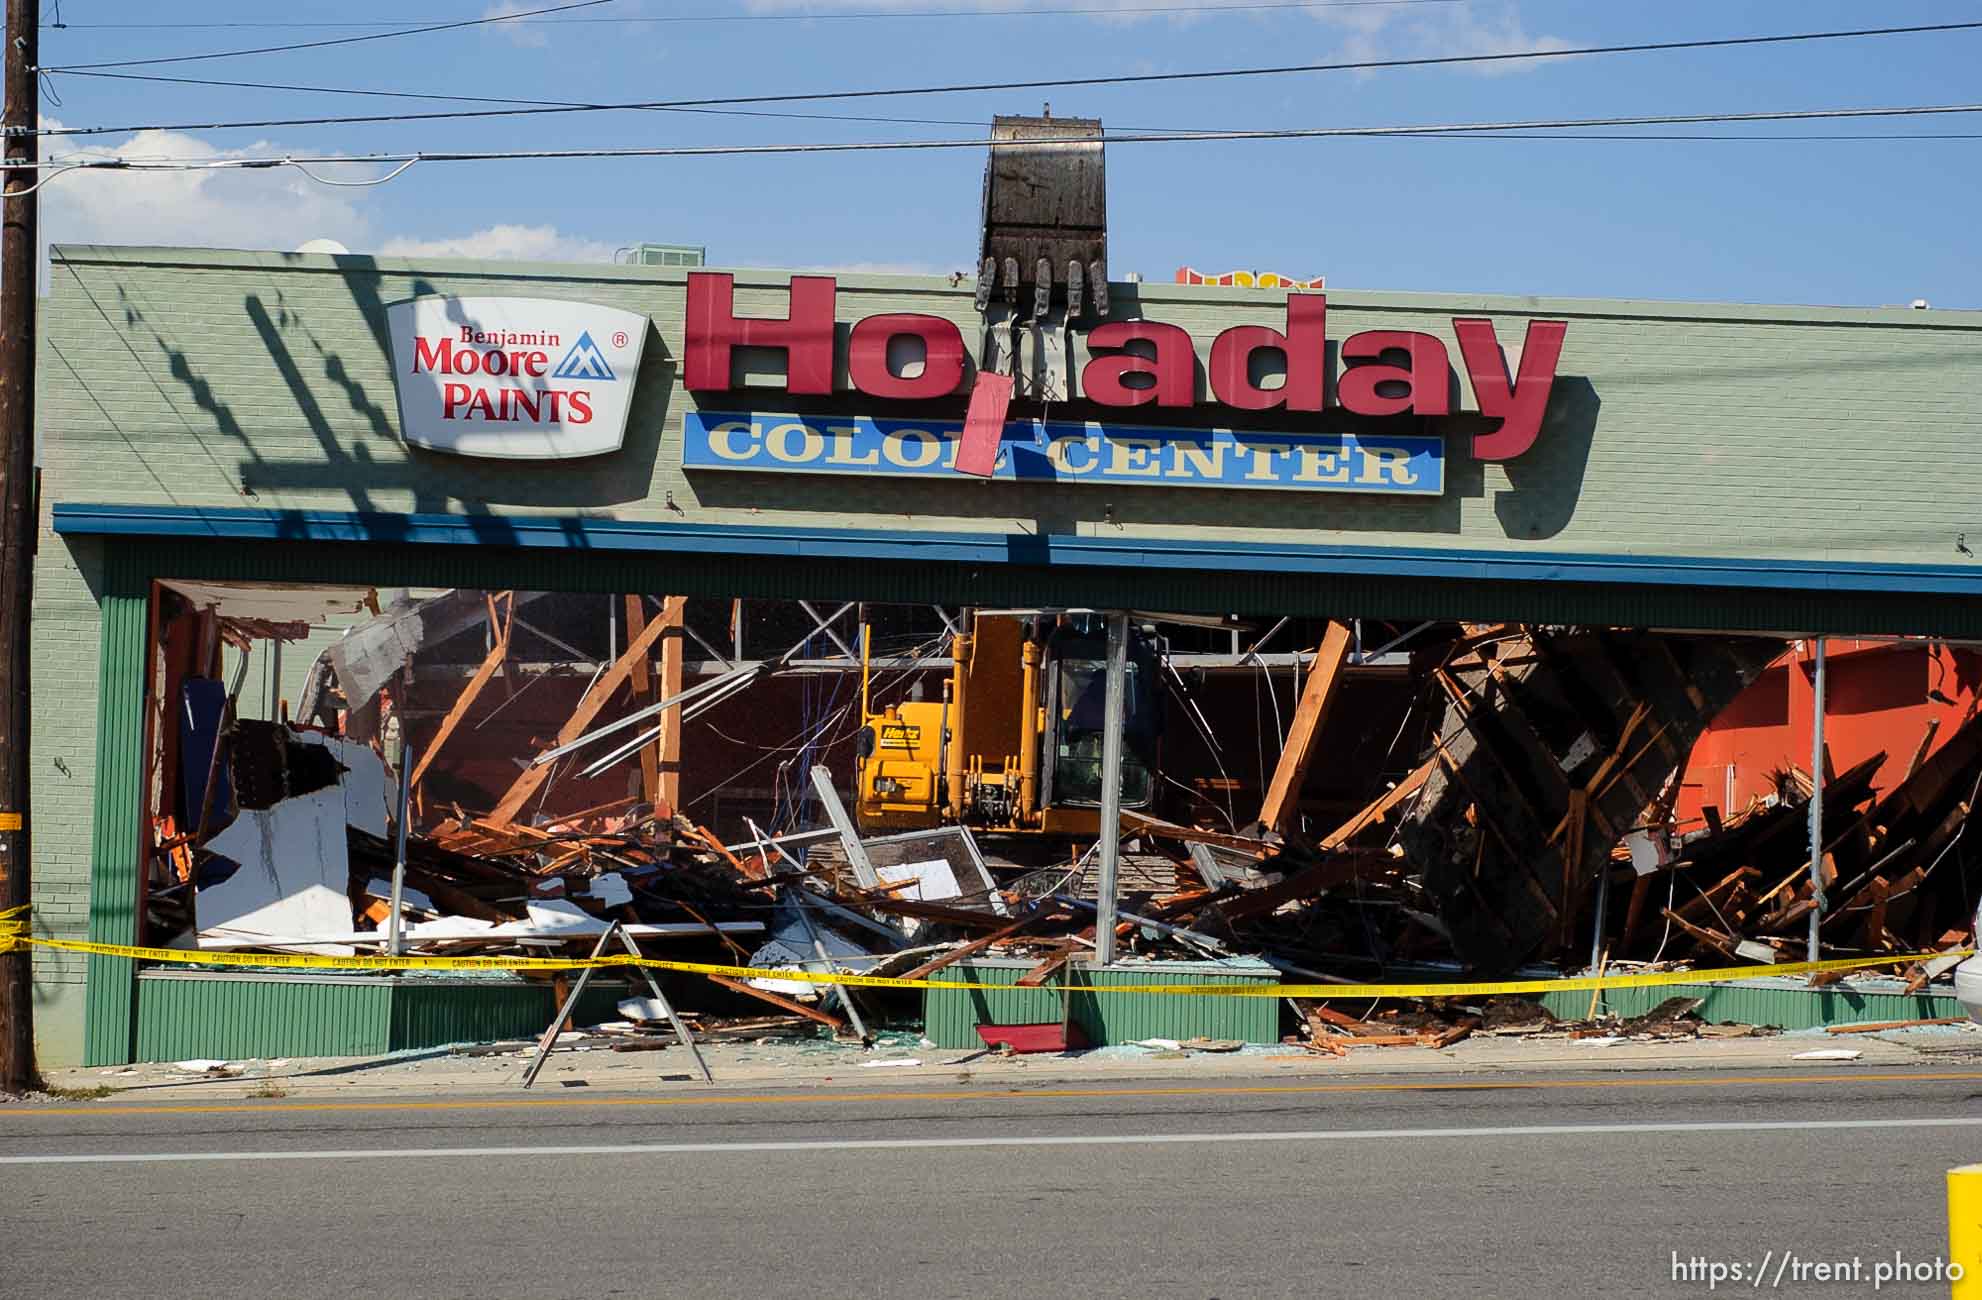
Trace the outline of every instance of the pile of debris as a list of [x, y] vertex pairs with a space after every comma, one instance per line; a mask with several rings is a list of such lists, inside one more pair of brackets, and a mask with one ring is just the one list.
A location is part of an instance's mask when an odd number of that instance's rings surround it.
[[[1971, 938], [1973, 887], [1951, 860], [1982, 787], [1982, 716], [1972, 715], [1930, 756], [1923, 741], [1903, 778], [1875, 799], [1873, 781], [1888, 757], [1880, 752], [1841, 774], [1825, 774], [1822, 790], [1822, 911], [1818, 926], [1826, 953], [1927, 951], [1964, 947]], [[1631, 879], [1629, 891], [1604, 920], [1616, 955], [1647, 960], [1686, 958], [1716, 962], [1797, 959], [1803, 955], [1819, 897], [1810, 864], [1811, 777], [1793, 767], [1778, 775], [1778, 792], [1688, 835], [1633, 835], [1613, 853], [1612, 875]], [[1916, 987], [1926, 981], [1924, 966], [1911, 972]]]
[[[352, 628], [316, 663], [296, 722], [236, 718], [240, 681], [221, 682], [221, 650], [298, 640], [306, 625], [167, 603], [158, 698], [178, 701], [181, 726], [156, 720], [150, 926], [200, 949], [582, 956], [607, 938], [670, 941], [668, 955], [726, 965], [924, 978], [974, 958], [1020, 960], [1020, 986], [1047, 986], [1100, 947], [1097, 815], [1047, 796], [1089, 778], [1094, 663], [1007, 613], [947, 627], [948, 658], [924, 658], [926, 639], [887, 662], [899, 702], [869, 704], [868, 662], [820, 611], [781, 658], [743, 659], [741, 613], [728, 655], [686, 623], [681, 598], [611, 597], [590, 654], [540, 594], [452, 592], [390, 606]], [[1146, 799], [1121, 813], [1115, 951], [1151, 960], [1256, 960], [1303, 984], [1500, 974], [1529, 964], [1740, 963], [1800, 956], [1819, 899], [1808, 861], [1809, 775], [1785, 767], [1772, 794], [1681, 833], [1672, 814], [1687, 756], [1711, 720], [1785, 650], [1780, 639], [1522, 625], [1443, 625], [1391, 660], [1420, 690], [1392, 742], [1393, 774], [1320, 823], [1302, 794], [1353, 657], [1349, 628], [1325, 624], [1316, 649], [1284, 656], [1299, 688], [1267, 780], [1262, 746], [1261, 815], [1246, 825], [1202, 792], [1237, 788], [1230, 776], [1163, 779], [1196, 801]], [[1827, 954], [1946, 949], [1968, 940], [1972, 895], [1951, 858], [1982, 785], [1982, 721], [1973, 709], [1937, 749], [1923, 741], [1901, 780], [1879, 791], [1884, 754], [1822, 778], [1821, 934]], [[801, 671], [800, 648], [825, 637], [843, 653], [805, 671], [859, 675], [859, 714], [834, 691], [795, 742], [722, 737], [775, 769], [776, 821], [757, 810], [697, 822], [680, 806], [680, 735], [685, 720], [749, 687]], [[1441, 1045], [1495, 1029], [1494, 1012], [1416, 1003], [1353, 1019], [1323, 1002], [1299, 1005], [1296, 1026], [1318, 1052], [1403, 1043]], [[919, 1014], [911, 994], [824, 986], [770, 975], [714, 982], [780, 1016], [867, 1038], [870, 1024]], [[1039, 740], [1017, 684], [1066, 721], [1061, 749], [1013, 759], [1001, 774], [941, 746], [966, 716], [984, 733], [983, 751], [1018, 754]], [[1166, 643], [1152, 638], [1137, 652], [1215, 757], [1219, 738]], [[891, 775], [840, 794], [879, 744]], [[917, 781], [930, 791], [921, 830], [869, 833], [922, 815], [904, 801]], [[1156, 728], [1144, 717], [1133, 760], [1154, 770]], [[712, 657], [684, 675], [684, 636]], [[1256, 662], [1271, 631], [1219, 670]]]

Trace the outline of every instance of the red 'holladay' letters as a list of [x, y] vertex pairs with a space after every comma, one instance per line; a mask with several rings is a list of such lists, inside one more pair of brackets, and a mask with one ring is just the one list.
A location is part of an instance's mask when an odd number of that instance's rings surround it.
[[833, 277], [795, 276], [790, 279], [790, 306], [787, 318], [737, 318], [733, 308], [733, 277], [727, 274], [691, 273], [689, 277], [683, 382], [692, 390], [726, 389], [732, 386], [732, 349], [743, 345], [784, 349], [787, 360], [787, 390], [794, 394], [826, 395], [833, 391], [836, 288]]
[[[1233, 326], [1218, 334], [1211, 349], [1209, 376], [1212, 393], [1219, 402], [1243, 410], [1262, 410], [1283, 407], [1288, 410], [1318, 412], [1324, 408], [1326, 380], [1325, 294], [1290, 294], [1287, 300], [1285, 333], [1260, 325]], [[1286, 364], [1284, 384], [1275, 389], [1261, 388], [1250, 379], [1250, 365], [1253, 354], [1261, 349], [1282, 351]]]
[[1525, 454], [1537, 438], [1553, 384], [1566, 331], [1566, 321], [1530, 320], [1525, 336], [1518, 377], [1511, 385], [1491, 320], [1459, 318], [1453, 322], [1481, 413], [1502, 419], [1502, 426], [1491, 434], [1474, 436], [1473, 455], [1479, 460], [1504, 461]]
[[[1331, 403], [1356, 414], [1440, 416], [1452, 414], [1451, 360], [1437, 336], [1411, 331], [1371, 330], [1348, 337], [1340, 346], [1342, 369], [1331, 397], [1324, 293], [1293, 293], [1287, 299], [1284, 332], [1264, 325], [1232, 325], [1212, 340], [1207, 371], [1212, 401], [1238, 409], [1319, 412]], [[727, 390], [733, 386], [732, 355], [735, 347], [768, 347], [786, 353], [787, 392], [829, 396], [834, 388], [836, 287], [833, 277], [793, 276], [785, 317], [737, 317], [731, 275], [696, 271], [688, 276], [684, 382], [692, 391]], [[1517, 376], [1510, 380], [1491, 320], [1455, 317], [1453, 327], [1481, 414], [1501, 421], [1497, 430], [1473, 437], [1472, 453], [1479, 460], [1508, 461], [1526, 452], [1538, 438], [1567, 329], [1565, 321], [1529, 321]], [[1105, 322], [1087, 333], [1089, 358], [1080, 375], [1079, 396], [1100, 406], [1186, 408], [1197, 404], [1196, 346], [1187, 330], [1170, 323], [1138, 320]], [[931, 315], [893, 312], [860, 320], [849, 331], [848, 376], [853, 388], [872, 397], [925, 401], [957, 392], [968, 365], [962, 333], [952, 321]], [[912, 377], [895, 374], [886, 361], [889, 341], [909, 334], [922, 340], [925, 356], [923, 371]], [[1252, 360], [1259, 351], [1278, 351], [1285, 359], [1285, 381], [1269, 389], [1252, 380]], [[1131, 386], [1129, 376], [1148, 376], [1148, 382]]]
[[[943, 318], [921, 314], [901, 313], [870, 316], [857, 323], [850, 332], [848, 351], [849, 378], [856, 389], [873, 396], [906, 400], [937, 398], [958, 390], [965, 373], [965, 340], [955, 324]], [[913, 378], [896, 375], [889, 367], [887, 356], [888, 345], [895, 337], [919, 337], [924, 347], [924, 363], [921, 373]]]
[[[1107, 322], [1089, 332], [1090, 359], [1081, 376], [1082, 395], [1101, 405], [1128, 407], [1152, 402], [1161, 407], [1189, 407], [1196, 404], [1194, 345], [1188, 332], [1176, 325], [1150, 321]], [[1123, 348], [1134, 341], [1152, 344], [1154, 357], [1126, 351], [1107, 355], [1095, 355], [1092, 349]], [[1149, 386], [1133, 387], [1123, 381], [1131, 374], [1151, 375], [1153, 382]]]
[[[1337, 383], [1337, 400], [1344, 408], [1362, 414], [1377, 416], [1413, 413], [1420, 415], [1445, 415], [1450, 413], [1450, 364], [1443, 342], [1429, 334], [1399, 331], [1368, 331], [1349, 337], [1340, 347], [1343, 362], [1362, 361], [1366, 364], [1347, 365]], [[1385, 362], [1384, 357], [1399, 352], [1406, 354], [1404, 367]], [[1384, 385], [1406, 387], [1404, 394], [1384, 393]]]

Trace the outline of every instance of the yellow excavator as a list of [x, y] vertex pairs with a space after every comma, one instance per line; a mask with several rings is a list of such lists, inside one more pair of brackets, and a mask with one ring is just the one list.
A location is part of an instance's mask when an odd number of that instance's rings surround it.
[[[1100, 618], [1074, 614], [983, 613], [970, 615], [965, 631], [952, 635], [953, 666], [939, 701], [907, 700], [873, 708], [870, 639], [862, 630], [862, 727], [856, 738], [856, 814], [861, 830], [877, 833], [962, 825], [993, 832], [1085, 837], [1098, 833], [1107, 655]], [[1162, 711], [1156, 694], [1157, 646], [1133, 627], [1128, 650], [1121, 807], [1148, 808], [1154, 801]]]

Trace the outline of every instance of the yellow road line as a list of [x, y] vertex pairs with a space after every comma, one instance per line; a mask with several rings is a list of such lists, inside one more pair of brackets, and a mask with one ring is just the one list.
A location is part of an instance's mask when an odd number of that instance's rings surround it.
[[809, 1092], [651, 1097], [526, 1097], [417, 1101], [327, 1101], [259, 1105], [207, 1103], [115, 1104], [85, 1107], [29, 1106], [0, 1111], [0, 1117], [59, 1116], [126, 1116], [176, 1114], [255, 1114], [584, 1108], [783, 1105], [817, 1103], [1140, 1098], [1478, 1091], [1535, 1091], [1557, 1089], [1629, 1089], [1721, 1086], [1982, 1081], [1982, 1071], [1866, 1074], [1846, 1072], [1801, 1075], [1769, 1074], [1671, 1078], [1507, 1080], [1421, 1082], [1281, 1084], [1120, 1088], [977, 1089], [934, 1091]]

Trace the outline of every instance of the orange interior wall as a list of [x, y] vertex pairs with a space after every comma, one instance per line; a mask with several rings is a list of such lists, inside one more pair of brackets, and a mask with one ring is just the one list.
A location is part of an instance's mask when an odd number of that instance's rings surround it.
[[[1882, 751], [1887, 755], [1874, 779], [1874, 790], [1882, 794], [1902, 779], [1931, 719], [1940, 719], [1932, 747], [1944, 744], [1973, 709], [1982, 680], [1982, 654], [1933, 642], [1858, 641], [1834, 637], [1827, 642], [1825, 736], [1833, 770], [1839, 773]], [[1704, 805], [1735, 812], [1775, 788], [1771, 773], [1793, 767], [1809, 771], [1814, 698], [1812, 642], [1796, 643], [1711, 723], [1691, 753], [1675, 810], [1682, 828], [1702, 822]]]

